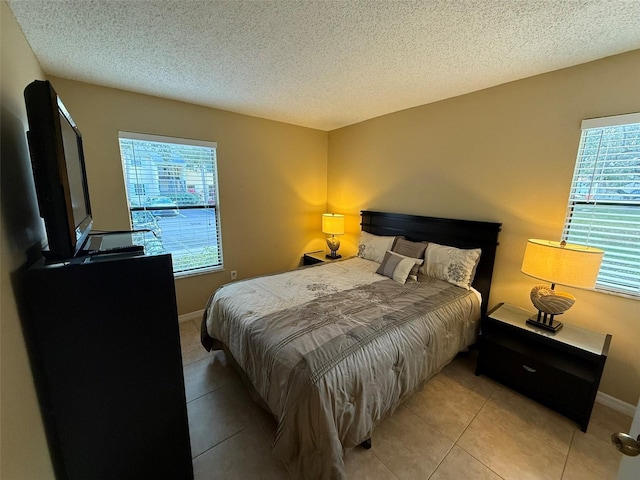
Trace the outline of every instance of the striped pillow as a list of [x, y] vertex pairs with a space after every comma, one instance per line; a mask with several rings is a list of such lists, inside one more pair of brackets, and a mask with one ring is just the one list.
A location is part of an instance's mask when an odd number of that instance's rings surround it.
[[423, 260], [404, 256], [390, 251], [386, 251], [384, 258], [376, 273], [386, 276], [402, 284], [405, 284], [412, 269], [415, 265], [422, 265]]
[[[414, 242], [407, 240], [399, 236], [392, 248], [392, 252], [408, 257], [420, 259], [424, 259], [425, 251], [427, 247], [427, 242]], [[417, 280], [417, 276], [419, 267], [422, 263], [413, 266], [408, 278], [411, 280]]]

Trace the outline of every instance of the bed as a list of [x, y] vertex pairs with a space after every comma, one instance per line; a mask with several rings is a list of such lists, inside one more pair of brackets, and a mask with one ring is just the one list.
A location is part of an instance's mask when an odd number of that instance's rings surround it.
[[224, 349], [231, 363], [236, 366], [258, 402], [272, 414], [278, 423], [273, 452], [286, 466], [295, 479], [345, 479], [344, 456], [348, 450], [371, 440], [376, 425], [454, 358], [457, 353], [475, 343], [481, 314], [486, 313], [500, 224], [496, 223], [363, 211], [358, 255], [350, 258], [228, 284], [217, 290], [209, 300], [202, 320], [202, 342], [206, 349]]

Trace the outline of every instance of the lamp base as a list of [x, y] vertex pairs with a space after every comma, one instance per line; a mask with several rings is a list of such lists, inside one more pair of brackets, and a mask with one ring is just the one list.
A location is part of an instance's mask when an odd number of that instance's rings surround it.
[[530, 318], [526, 320], [526, 324], [531, 326], [549, 331], [555, 333], [561, 329], [563, 325], [562, 323], [554, 319], [554, 315], [546, 313], [539, 311], [537, 315]]
[[331, 253], [330, 254], [326, 254], [326, 257], [332, 259], [337, 259], [342, 257], [336, 253], [340, 246], [340, 240], [334, 236], [327, 238], [326, 241]]

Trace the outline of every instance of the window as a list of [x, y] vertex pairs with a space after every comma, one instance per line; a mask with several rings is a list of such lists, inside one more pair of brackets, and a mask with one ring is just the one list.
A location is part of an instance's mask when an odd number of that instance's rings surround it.
[[223, 264], [219, 214], [216, 154], [216, 143], [125, 132], [119, 132], [120, 149], [132, 226], [133, 230], [145, 230], [153, 232], [155, 239], [147, 248], [148, 253], [172, 253], [174, 273], [179, 276], [215, 269], [221, 269]]
[[596, 287], [599, 290], [640, 297], [640, 113], [582, 121], [582, 132], [570, 194], [563, 236], [569, 242], [602, 248], [605, 252]]

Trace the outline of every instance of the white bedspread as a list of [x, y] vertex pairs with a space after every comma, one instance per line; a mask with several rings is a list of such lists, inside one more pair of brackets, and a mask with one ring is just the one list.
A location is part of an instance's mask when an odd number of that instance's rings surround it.
[[206, 328], [209, 335], [225, 345], [278, 421], [274, 452], [287, 466], [295, 478], [324, 479], [345, 479], [343, 456], [345, 452], [371, 436], [375, 425], [424, 384], [460, 351], [475, 341], [480, 308], [477, 294], [426, 276], [403, 285], [375, 273], [379, 264], [356, 257], [350, 259], [224, 285], [212, 297], [206, 311]]

